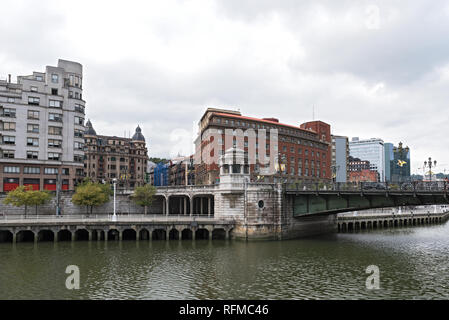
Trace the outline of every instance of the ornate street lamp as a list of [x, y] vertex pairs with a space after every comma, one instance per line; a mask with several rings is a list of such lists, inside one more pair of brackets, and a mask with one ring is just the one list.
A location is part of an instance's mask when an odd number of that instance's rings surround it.
[[430, 182], [432, 181], [432, 167], [435, 167], [437, 165], [437, 161], [435, 159], [432, 163], [432, 160], [430, 156], [428, 160], [429, 161], [424, 161], [424, 168], [429, 168]]

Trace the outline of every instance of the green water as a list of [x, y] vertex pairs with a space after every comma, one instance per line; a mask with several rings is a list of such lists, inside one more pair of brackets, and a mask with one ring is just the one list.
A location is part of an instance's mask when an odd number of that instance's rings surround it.
[[[79, 242], [0, 244], [0, 299], [449, 299], [449, 222], [444, 225], [329, 235], [306, 239], [274, 242], [176, 241]], [[380, 270], [380, 290], [366, 290], [365, 282], [368, 275], [365, 271], [368, 265], [377, 265]], [[65, 285], [68, 276], [65, 272], [67, 265], [77, 265], [80, 271], [80, 290], [68, 290]]]

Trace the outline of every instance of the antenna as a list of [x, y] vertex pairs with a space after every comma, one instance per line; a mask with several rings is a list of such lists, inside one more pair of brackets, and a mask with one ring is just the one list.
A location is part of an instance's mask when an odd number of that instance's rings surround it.
[[314, 122], [315, 118], [315, 107], [313, 103], [313, 115], [312, 119]]

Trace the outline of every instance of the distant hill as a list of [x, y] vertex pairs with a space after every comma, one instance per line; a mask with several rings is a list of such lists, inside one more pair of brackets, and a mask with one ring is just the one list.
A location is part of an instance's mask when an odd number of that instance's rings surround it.
[[166, 163], [170, 161], [168, 159], [160, 158], [149, 158], [149, 161], [154, 162], [156, 165], [160, 163]]

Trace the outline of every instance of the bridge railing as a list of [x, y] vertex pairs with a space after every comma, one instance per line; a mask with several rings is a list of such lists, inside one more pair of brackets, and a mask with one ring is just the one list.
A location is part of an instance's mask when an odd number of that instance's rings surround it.
[[361, 191], [380, 192], [393, 191], [416, 192], [449, 192], [449, 183], [446, 181], [436, 181], [430, 182], [414, 181], [412, 182], [391, 183], [385, 182], [350, 182], [344, 183], [336, 182], [332, 183], [316, 182], [310, 182], [306, 183], [302, 182], [296, 183], [290, 183], [285, 185], [285, 190], [288, 191], [342, 191], [340, 192], [349, 191]]
[[[115, 221], [120, 222], [196, 222], [213, 222], [217, 223], [221, 222], [225, 223], [223, 219], [219, 219], [213, 216], [201, 215], [161, 215], [125, 214], [117, 214], [115, 217], [111, 214], [102, 214], [84, 215], [86, 214], [57, 216], [55, 215], [28, 215], [4, 214], [0, 216], [0, 224], [4, 223], [19, 222], [56, 222], [54, 223], [72, 221], [95, 222]], [[231, 221], [226, 220], [226, 224]]]

